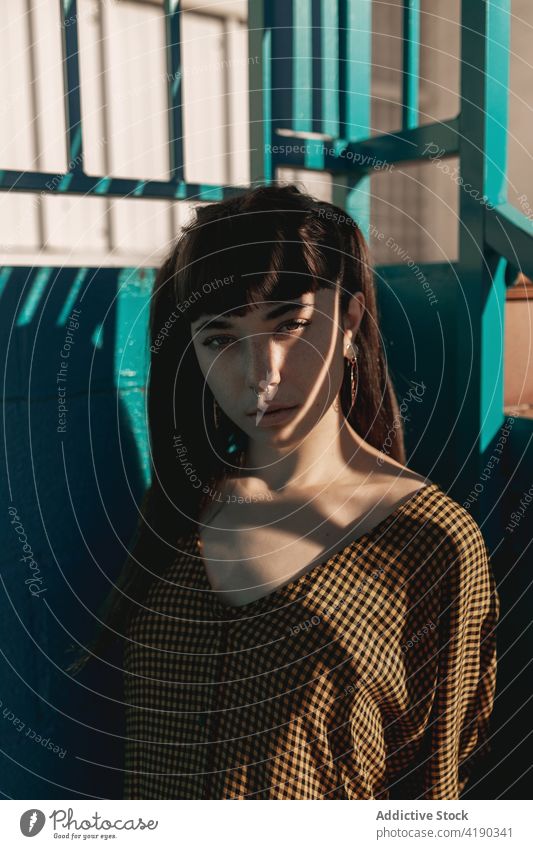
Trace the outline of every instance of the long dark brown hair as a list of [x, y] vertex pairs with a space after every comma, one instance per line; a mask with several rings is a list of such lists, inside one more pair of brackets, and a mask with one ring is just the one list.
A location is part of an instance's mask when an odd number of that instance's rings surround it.
[[[147, 402], [152, 481], [142, 501], [137, 528], [119, 578], [101, 610], [101, 624], [89, 652], [100, 656], [118, 638], [124, 638], [132, 614], [145, 600], [151, 582], [162, 575], [180, 550], [178, 542], [193, 530], [212, 492], [219, 489], [225, 477], [238, 474], [246, 454], [248, 436], [222, 413], [218, 429], [213, 420], [213, 396], [200, 369], [193, 346], [190, 325], [202, 315], [244, 314], [253, 301], [292, 300], [307, 292], [339, 286], [342, 314], [354, 292], [364, 293], [365, 309], [357, 336], [358, 353], [358, 387], [356, 404], [351, 408], [350, 371], [347, 367], [341, 391], [341, 407], [352, 428], [373, 447], [380, 448], [392, 437], [391, 457], [404, 464], [405, 460], [401, 422], [380, 339], [374, 282], [365, 240], [357, 224], [338, 206], [312, 198], [292, 184], [255, 187], [227, 200], [195, 208], [195, 217], [183, 230], [156, 275], [150, 308], [149, 332], [150, 360]], [[90, 655], [86, 653], [70, 667], [78, 670]]]

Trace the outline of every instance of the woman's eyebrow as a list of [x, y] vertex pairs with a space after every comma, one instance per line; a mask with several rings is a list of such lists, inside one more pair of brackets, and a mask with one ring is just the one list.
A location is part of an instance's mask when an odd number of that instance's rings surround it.
[[[293, 301], [281, 305], [271, 310], [267, 313], [263, 315], [263, 321], [267, 321], [281, 316], [296, 309], [314, 305], [300, 301]], [[204, 329], [208, 330], [215, 329], [228, 329], [232, 327], [232, 322], [225, 319], [220, 319], [210, 320], [208, 319], [197, 328], [196, 333], [200, 333]]]

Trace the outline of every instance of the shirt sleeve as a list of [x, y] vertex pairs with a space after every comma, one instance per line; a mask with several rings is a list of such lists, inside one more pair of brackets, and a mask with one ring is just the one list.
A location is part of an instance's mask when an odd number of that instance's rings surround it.
[[480, 529], [471, 517], [462, 509], [460, 520], [447, 536], [444, 551], [439, 622], [438, 648], [435, 656], [436, 676], [432, 706], [417, 756], [394, 794], [394, 798], [459, 799], [478, 761], [491, 750], [489, 722], [493, 705], [496, 680], [496, 643], [495, 628], [499, 614], [499, 600], [490, 561]]

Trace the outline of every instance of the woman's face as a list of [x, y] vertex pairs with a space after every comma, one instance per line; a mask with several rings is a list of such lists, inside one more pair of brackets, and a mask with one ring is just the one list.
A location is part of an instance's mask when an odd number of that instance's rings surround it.
[[[201, 370], [214, 397], [225, 414], [253, 439], [272, 440], [290, 434], [302, 438], [326, 412], [339, 392], [343, 376], [343, 347], [347, 340], [354, 340], [362, 316], [364, 299], [361, 293], [353, 297], [346, 317], [341, 322], [339, 290], [320, 289], [315, 292], [309, 292], [291, 301], [261, 302], [244, 316], [202, 316], [191, 324], [193, 343]], [[268, 412], [276, 406], [295, 408], [284, 412]], [[262, 393], [258, 398], [254, 389]]]

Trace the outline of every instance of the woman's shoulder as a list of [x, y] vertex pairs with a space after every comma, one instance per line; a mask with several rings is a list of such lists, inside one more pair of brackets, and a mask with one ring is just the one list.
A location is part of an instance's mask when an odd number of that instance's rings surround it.
[[[437, 560], [445, 564], [448, 574], [467, 575], [474, 578], [488, 571], [489, 555], [481, 528], [468, 511], [456, 500], [445, 492], [438, 484], [433, 482], [423, 486], [405, 503], [400, 511], [402, 521], [397, 523], [396, 532], [399, 538], [409, 539], [413, 544], [411, 548], [419, 557]], [[394, 534], [395, 526], [392, 522], [392, 530]]]
[[470, 545], [483, 539], [481, 529], [470, 513], [456, 500], [442, 489], [438, 483], [427, 481], [407, 503], [408, 512], [411, 518], [426, 522], [436, 527], [458, 546]]

